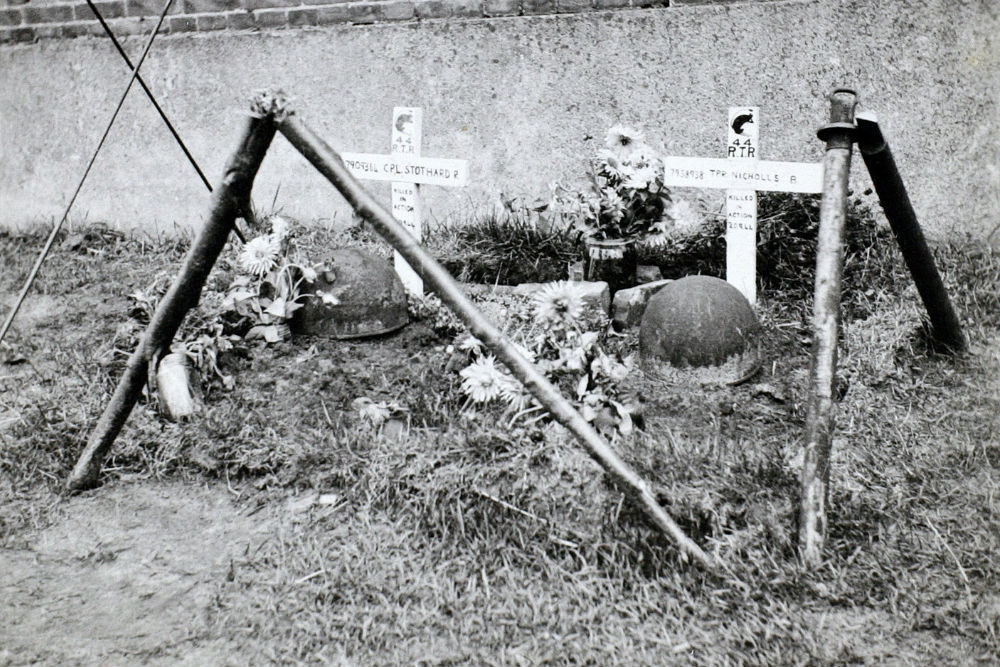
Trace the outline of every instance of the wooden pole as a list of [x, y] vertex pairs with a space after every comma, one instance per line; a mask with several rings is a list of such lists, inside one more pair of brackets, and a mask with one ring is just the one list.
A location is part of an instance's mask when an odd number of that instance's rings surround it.
[[966, 350], [966, 342], [961, 325], [922, 232], [893, 156], [874, 115], [858, 113], [857, 118], [857, 138], [858, 146], [884, 211], [896, 238], [905, 261], [929, 316], [933, 341], [951, 353], [960, 353]]
[[854, 114], [856, 95], [852, 90], [838, 89], [831, 94], [830, 122], [818, 131], [818, 137], [826, 142], [815, 283], [812, 359], [809, 381], [810, 385], [803, 464], [800, 480], [799, 554], [806, 567], [815, 568], [821, 563], [827, 527], [827, 510], [830, 458], [834, 420], [833, 388], [836, 370], [840, 319], [840, 300], [843, 263], [843, 240], [852, 145], [855, 133]]
[[293, 112], [276, 119], [278, 129], [341, 193], [361, 216], [371, 224], [459, 317], [476, 337], [485, 343], [490, 349], [557, 420], [573, 433], [591, 457], [605, 469], [668, 538], [672, 540], [683, 553], [709, 571], [718, 571], [718, 563], [689, 538], [659, 504], [649, 487], [617, 454], [546, 378], [508, 342], [498, 328], [479, 312], [446, 270], [424, 250], [408, 231], [365, 191], [345, 166], [337, 153], [300, 120]]
[[213, 192], [209, 218], [189, 250], [180, 273], [159, 303], [150, 323], [129, 360], [110, 402], [101, 416], [68, 480], [68, 487], [76, 491], [96, 486], [105, 457], [140, 395], [150, 367], [155, 368], [155, 360], [167, 350], [188, 310], [197, 304], [205, 281], [235, 224], [235, 218], [247, 209], [253, 181], [275, 132], [273, 120], [273, 102], [268, 93], [261, 93], [253, 100], [252, 113], [238, 147], [226, 166], [221, 186]]

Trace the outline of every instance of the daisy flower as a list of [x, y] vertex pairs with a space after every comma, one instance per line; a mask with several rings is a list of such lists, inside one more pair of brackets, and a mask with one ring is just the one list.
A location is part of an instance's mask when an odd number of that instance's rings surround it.
[[697, 208], [688, 200], [674, 200], [668, 209], [668, 214], [674, 223], [675, 230], [684, 233], [691, 232], [703, 226], [705, 222], [705, 218]]
[[247, 272], [259, 277], [263, 276], [275, 266], [279, 252], [279, 245], [270, 235], [264, 235], [253, 239], [246, 243], [238, 258], [240, 266]]
[[543, 325], [552, 325], [568, 327], [577, 323], [583, 313], [584, 303], [580, 289], [571, 282], [567, 281], [557, 281], [542, 288], [535, 296], [535, 314]]
[[496, 366], [494, 357], [490, 355], [478, 359], [460, 372], [463, 379], [461, 386], [462, 391], [471, 398], [473, 402], [484, 403], [499, 397], [505, 383], [502, 372]]
[[629, 155], [639, 146], [644, 145], [645, 139], [642, 133], [629, 127], [621, 125], [615, 125], [609, 129], [606, 135], [605, 142], [606, 147], [619, 156]]

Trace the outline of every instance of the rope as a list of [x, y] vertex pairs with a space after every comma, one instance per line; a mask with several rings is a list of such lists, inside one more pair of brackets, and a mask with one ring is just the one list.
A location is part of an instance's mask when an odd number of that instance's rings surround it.
[[57, 234], [66, 220], [73, 205], [100, 151], [103, 146], [135, 80], [138, 76], [139, 70], [148, 54], [155, 38], [174, 0], [166, 0], [165, 4], [156, 25], [150, 35], [136, 67], [132, 70], [128, 83], [106, 128], [60, 220], [54, 227], [48, 238], [46, 243], [24, 285], [14, 306], [8, 315], [0, 332], [0, 342], [2, 342], [23, 302], [54, 242]]

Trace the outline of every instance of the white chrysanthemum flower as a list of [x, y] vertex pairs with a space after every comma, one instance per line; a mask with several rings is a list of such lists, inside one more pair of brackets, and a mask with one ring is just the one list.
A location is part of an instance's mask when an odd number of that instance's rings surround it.
[[681, 233], [687, 233], [692, 232], [702, 227], [705, 223], [705, 218], [699, 210], [688, 200], [675, 200], [669, 206], [667, 213], [673, 222], [674, 230]]
[[625, 166], [620, 155], [606, 149], [602, 149], [597, 152], [596, 164], [598, 173], [605, 176], [614, 182], [620, 182], [624, 177], [624, 172]]
[[605, 140], [605, 144], [609, 150], [620, 156], [631, 154], [637, 147], [645, 143], [645, 139], [641, 132], [629, 127], [621, 125], [615, 125], [608, 130]]
[[611, 188], [606, 188], [602, 190], [601, 203], [601, 207], [602, 211], [610, 215], [615, 220], [621, 219], [624, 215], [625, 201], [618, 192]]
[[467, 352], [472, 352], [478, 354], [482, 354], [484, 347], [483, 343], [477, 338], [470, 334], [466, 334], [458, 343], [458, 349]]
[[281, 216], [275, 215], [268, 218], [271, 225], [271, 236], [279, 243], [285, 238], [290, 228], [290, 224], [288, 220]]
[[531, 402], [533, 398], [532, 394], [526, 390], [522, 384], [512, 376], [507, 373], [502, 373], [502, 380], [500, 392], [501, 397], [508, 405], [509, 412], [518, 413], [525, 409]]
[[275, 266], [280, 250], [279, 244], [269, 235], [265, 235], [253, 239], [246, 243], [239, 256], [240, 266], [247, 272], [259, 277], [264, 275]]
[[499, 397], [505, 383], [502, 372], [497, 368], [494, 357], [490, 355], [478, 359], [460, 372], [463, 379], [461, 386], [462, 391], [477, 403], [484, 403]]
[[630, 170], [623, 182], [623, 186], [637, 190], [643, 190], [649, 187], [651, 183], [655, 183], [658, 175], [656, 169], [650, 166], [645, 166]]
[[558, 281], [543, 287], [535, 296], [535, 314], [543, 325], [570, 326], [578, 322], [583, 312], [584, 304], [582, 292], [574, 283], [567, 281]]
[[302, 267], [301, 270], [303, 279], [306, 281], [311, 283], [316, 281], [318, 277], [318, 273], [315, 268], [309, 267]]

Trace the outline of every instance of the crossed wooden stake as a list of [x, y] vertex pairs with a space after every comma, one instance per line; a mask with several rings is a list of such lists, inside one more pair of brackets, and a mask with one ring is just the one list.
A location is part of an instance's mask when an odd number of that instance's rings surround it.
[[[478, 311], [448, 272], [421, 247], [411, 234], [362, 188], [338, 155], [299, 118], [281, 91], [262, 91], [252, 99], [250, 116], [238, 147], [227, 163], [221, 184], [212, 194], [209, 218], [192, 245], [179, 275], [158, 305], [150, 323], [129, 360], [124, 373], [68, 480], [69, 489], [80, 490], [96, 486], [104, 459], [140, 395], [147, 378], [168, 349], [187, 311], [198, 303], [203, 285], [238, 218], [247, 209], [254, 178], [276, 131], [280, 131], [293, 146], [338, 189], [359, 215], [368, 221], [492, 352], [557, 420], [571, 431], [587, 452], [683, 554], [711, 572], [721, 574], [724, 566], [690, 539], [657, 501], [648, 484], [620, 457], [560, 392]], [[830, 123], [819, 132], [826, 142], [824, 192], [817, 263], [815, 335], [800, 514], [800, 554], [808, 566], [819, 565], [826, 530], [826, 505], [832, 425], [832, 391], [838, 331], [843, 225], [846, 208], [846, 185], [855, 126], [852, 117], [856, 97], [851, 91], [835, 91]], [[922, 237], [918, 238], [925, 269], [928, 263], [939, 285], [928, 290], [938, 306], [942, 297], [953, 322], [934, 322], [938, 338], [956, 350], [964, 349], [964, 339]], [[873, 120], [863, 130], [857, 128], [863, 154], [891, 172], [896, 169]], [[870, 162], [868, 166], [888, 212], [883, 188], [888, 181]], [[914, 219], [908, 232], [890, 219], [898, 234], [920, 235]], [[933, 320], [937, 312], [928, 305]]]

